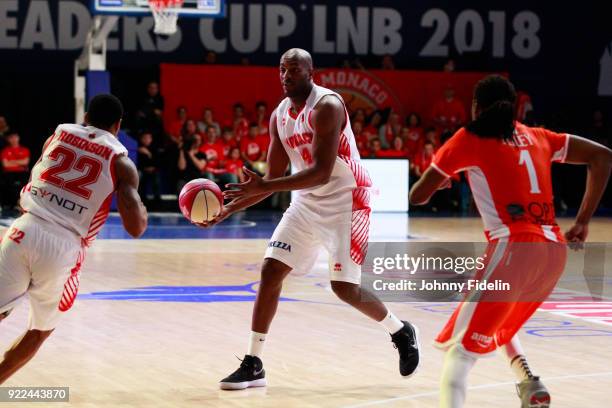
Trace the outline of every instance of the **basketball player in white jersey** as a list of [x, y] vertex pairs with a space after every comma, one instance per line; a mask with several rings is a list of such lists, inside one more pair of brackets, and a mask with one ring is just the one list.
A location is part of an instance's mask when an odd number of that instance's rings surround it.
[[45, 143], [41, 157], [32, 170], [30, 182], [22, 190], [20, 204], [24, 212], [5, 233], [0, 245], [0, 321], [5, 318], [27, 293], [30, 299], [29, 330], [5, 353], [0, 365], [0, 385], [31, 359], [56, 326], [62, 314], [70, 309], [77, 295], [80, 271], [86, 248], [90, 246], [107, 219], [113, 194], [116, 190], [118, 207], [125, 229], [134, 238], [140, 237], [147, 227], [147, 212], [138, 195], [138, 174], [123, 145], [117, 139], [123, 113], [121, 102], [113, 95], [98, 95], [91, 100], [85, 119], [87, 125], [61, 124]]
[[[337, 93], [314, 84], [312, 59], [308, 52], [301, 49], [291, 49], [282, 56], [280, 63], [280, 78], [286, 97], [271, 116], [270, 123], [271, 141], [268, 156], [268, 169], [264, 179], [246, 169], [249, 180], [244, 183], [227, 185], [234, 190], [226, 190], [226, 197], [233, 198], [214, 223], [219, 222], [231, 214], [259, 202], [274, 192], [298, 190], [297, 197], [286, 212], [271, 238], [261, 270], [261, 280], [254, 307], [249, 349], [240, 367], [220, 383], [222, 389], [239, 389], [267, 385], [261, 357], [269, 327], [276, 311], [284, 278], [293, 270], [308, 271], [313, 265], [322, 246], [329, 255], [331, 288], [339, 298], [381, 324], [387, 330], [400, 354], [400, 372], [404, 377], [413, 374], [419, 364], [419, 354], [416, 328], [410, 324], [399, 320], [372, 294], [360, 288], [361, 268], [367, 248], [370, 216], [369, 197], [370, 178], [361, 163], [343, 100]], [[299, 172], [289, 176], [284, 176], [289, 163]]]

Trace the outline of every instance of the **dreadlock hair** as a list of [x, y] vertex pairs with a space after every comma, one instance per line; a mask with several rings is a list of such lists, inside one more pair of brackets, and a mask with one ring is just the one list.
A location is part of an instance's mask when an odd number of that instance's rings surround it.
[[480, 111], [476, 119], [469, 123], [465, 128], [480, 137], [487, 138], [497, 138], [506, 140], [511, 138], [513, 134], [515, 125], [514, 118], [516, 95], [515, 88], [509, 80], [499, 75], [490, 75], [479, 81], [474, 90], [474, 100]]

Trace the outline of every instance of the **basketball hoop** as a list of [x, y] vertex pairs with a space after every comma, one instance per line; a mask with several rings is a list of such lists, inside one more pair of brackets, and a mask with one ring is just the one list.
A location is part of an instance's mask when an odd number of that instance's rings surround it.
[[179, 11], [183, 4], [184, 0], [148, 0], [149, 6], [154, 17], [155, 22], [154, 33], [164, 35], [171, 35], [177, 32], [177, 23]]

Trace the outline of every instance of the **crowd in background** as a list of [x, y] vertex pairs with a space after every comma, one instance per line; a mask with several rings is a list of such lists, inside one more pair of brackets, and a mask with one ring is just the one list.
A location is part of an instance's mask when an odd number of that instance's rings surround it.
[[[131, 133], [139, 140], [138, 157], [138, 168], [142, 175], [141, 182], [142, 195], [155, 202], [159, 200], [162, 193], [176, 194], [186, 182], [194, 178], [203, 177], [214, 180], [222, 186], [229, 182], [244, 181], [243, 165], [263, 174], [270, 140], [269, 127], [270, 108], [263, 102], [258, 102], [250, 108], [238, 103], [234, 104], [231, 117], [218, 117], [213, 109], [205, 108], [200, 112], [190, 112], [186, 106], [179, 106], [171, 123], [164, 123], [164, 101], [156, 81], [147, 85], [147, 95], [130, 127]], [[348, 112], [361, 158], [392, 159], [408, 159], [411, 184], [418, 180], [430, 164], [435, 152], [452, 134], [469, 120], [468, 108], [455, 95], [454, 88], [448, 86], [431, 107], [428, 115], [423, 119], [416, 113], [401, 114], [393, 111], [357, 109]], [[438, 192], [425, 211], [453, 210], [468, 214], [472, 203], [466, 181], [462, 177], [450, 190]], [[522, 95], [518, 105], [517, 118], [529, 124], [532, 111], [529, 96]]]
[[[194, 178], [203, 177], [215, 180], [222, 186], [229, 182], [244, 181], [243, 166], [261, 173], [265, 172], [267, 152], [270, 140], [269, 125], [270, 108], [264, 101], [251, 106], [244, 106], [238, 102], [234, 103], [231, 117], [219, 117], [213, 109], [205, 108], [200, 112], [192, 112], [185, 106], [179, 107], [169, 123], [164, 122], [164, 101], [157, 82], [152, 81], [148, 85], [141, 104], [135, 112], [127, 112], [124, 124], [129, 134], [138, 142], [137, 165], [141, 178], [140, 191], [149, 206], [155, 207], [161, 204], [163, 194], [176, 195], [185, 183]], [[362, 158], [395, 159], [409, 159], [410, 184], [414, 183], [428, 167], [437, 149], [459, 128], [470, 120], [470, 107], [463, 104], [455, 95], [454, 89], [448, 86], [423, 118], [415, 113], [403, 114], [386, 110], [357, 109], [349, 114], [358, 149]], [[29, 150], [21, 145], [19, 134], [11, 128], [7, 120], [0, 111], [1, 204], [4, 210], [16, 208], [20, 188], [27, 182], [31, 163]], [[464, 178], [454, 182], [451, 189], [438, 192], [425, 211], [449, 210], [465, 213], [473, 212], [471, 196]], [[609, 146], [612, 136], [602, 111], [594, 110], [591, 125], [585, 126], [585, 136]], [[530, 96], [519, 91], [516, 118], [527, 125], [536, 125]], [[382, 69], [395, 69], [392, 58], [386, 56], [382, 61]], [[445, 72], [454, 70], [454, 63], [451, 59], [444, 67]], [[345, 66], [355, 68], [354, 61], [345, 61]], [[216, 57], [208, 55], [209, 63]]]

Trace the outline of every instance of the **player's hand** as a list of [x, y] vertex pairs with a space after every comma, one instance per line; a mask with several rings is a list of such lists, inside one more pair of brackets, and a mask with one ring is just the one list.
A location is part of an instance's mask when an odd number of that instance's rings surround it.
[[574, 250], [579, 250], [584, 248], [584, 243], [588, 235], [588, 224], [576, 223], [564, 234], [570, 248]]
[[265, 187], [265, 182], [261, 176], [245, 167], [243, 169], [244, 174], [248, 177], [246, 181], [242, 183], [230, 183], [225, 186], [230, 190], [223, 191], [224, 197], [228, 199], [233, 199], [257, 195], [266, 192]]
[[213, 226], [221, 222], [231, 215], [233, 213], [227, 206], [223, 206], [219, 214], [213, 219], [209, 221], [200, 223], [196, 222], [192, 222], [192, 224], [202, 228], [208, 228]]

